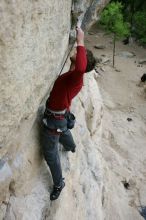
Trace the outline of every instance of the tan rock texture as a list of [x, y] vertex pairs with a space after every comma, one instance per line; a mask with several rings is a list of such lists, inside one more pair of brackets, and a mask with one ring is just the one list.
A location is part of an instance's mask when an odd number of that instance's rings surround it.
[[[0, 220], [4, 217], [7, 219], [28, 219], [23, 217], [23, 212], [16, 217], [17, 211], [8, 217], [8, 213], [11, 213], [10, 195], [14, 200], [18, 196], [26, 195], [32, 189], [33, 181], [40, 171], [39, 167], [42, 162], [42, 157], [39, 142], [39, 130], [38, 122], [39, 116], [42, 112], [39, 106], [43, 105], [56, 77], [59, 72], [64, 59], [68, 51], [69, 45], [69, 39], [70, 31], [74, 26], [71, 15], [71, 11], [75, 14], [75, 18], [79, 17], [80, 22], [83, 23], [85, 29], [91, 25], [98, 17], [98, 12], [107, 4], [108, 0], [92, 1], [79, 1], [63, 0], [58, 2], [57, 0], [33, 0], [29, 1], [17, 0], [1, 0], [0, 3], [0, 132], [0, 200], [1, 204], [0, 211]], [[88, 129], [93, 137], [96, 132], [96, 123], [100, 123], [101, 118], [96, 116], [95, 122], [88, 112], [95, 113], [95, 109], [92, 109], [92, 101], [88, 99], [89, 105], [85, 105], [85, 110], [80, 109], [79, 105], [77, 105], [79, 115], [84, 111], [86, 112], [85, 116], [87, 121], [89, 120]], [[74, 160], [73, 165], [80, 162], [79, 156]], [[84, 96], [81, 101], [83, 106], [87, 100]], [[70, 181], [72, 181], [72, 175], [69, 175]], [[101, 105], [99, 105], [99, 116], [100, 110]], [[78, 170], [79, 174], [82, 171]]]
[[54, 220], [61, 219], [68, 219], [75, 220], [79, 219], [86, 220], [90, 219], [94, 220], [99, 219], [103, 220], [102, 205], [103, 177], [102, 156], [100, 147], [100, 143], [102, 128], [101, 119], [103, 114], [102, 101], [98, 87], [93, 75], [87, 74], [84, 81], [84, 87], [82, 91], [74, 101], [72, 109], [76, 116], [77, 122], [75, 127], [72, 131], [77, 146], [77, 150], [75, 154], [63, 150], [62, 146], [59, 146], [60, 152], [60, 156], [62, 165], [63, 175], [65, 178], [66, 185], [59, 199], [54, 202], [50, 202], [49, 195], [52, 189], [52, 182], [47, 165], [43, 162], [40, 167], [40, 173], [33, 178], [32, 188], [27, 194], [11, 195], [5, 217], [7, 220], [24, 219], [40, 219]]

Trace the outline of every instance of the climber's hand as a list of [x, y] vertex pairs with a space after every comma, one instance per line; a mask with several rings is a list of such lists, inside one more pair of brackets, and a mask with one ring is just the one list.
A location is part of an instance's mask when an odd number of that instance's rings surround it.
[[82, 29], [78, 27], [76, 27], [76, 37], [77, 45], [80, 46], [84, 46], [84, 33]]

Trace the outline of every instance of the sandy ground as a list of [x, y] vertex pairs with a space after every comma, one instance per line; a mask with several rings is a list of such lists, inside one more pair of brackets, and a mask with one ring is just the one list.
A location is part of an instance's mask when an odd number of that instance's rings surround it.
[[[116, 47], [116, 67], [120, 72], [115, 71], [111, 64], [104, 65], [104, 71], [100, 71], [100, 76], [97, 80], [102, 96], [104, 104], [103, 131], [102, 146], [102, 155], [110, 172], [110, 176], [113, 176], [111, 182], [107, 176], [106, 178], [109, 182], [107, 188], [114, 185], [113, 195], [117, 193], [118, 196], [118, 186], [125, 188], [125, 195], [121, 195], [121, 200], [125, 201], [125, 206], [133, 207], [138, 210], [146, 220], [146, 93], [143, 86], [141, 87], [138, 86], [141, 77], [146, 71], [146, 65], [138, 67], [138, 60], [146, 58], [146, 50], [143, 48], [135, 44], [129, 45], [125, 45], [121, 42], [117, 42]], [[104, 54], [112, 60], [112, 41], [110, 37], [106, 35], [100, 30], [94, 27], [90, 31], [86, 38], [86, 46], [93, 51], [95, 56], [99, 58]], [[119, 56], [122, 51], [134, 52], [136, 56], [132, 58], [127, 58]], [[95, 49], [94, 45], [105, 45], [106, 49]], [[124, 186], [124, 183], [128, 183], [127, 190]], [[127, 118], [131, 118], [132, 120], [128, 122]], [[106, 204], [104, 209], [108, 209]]]

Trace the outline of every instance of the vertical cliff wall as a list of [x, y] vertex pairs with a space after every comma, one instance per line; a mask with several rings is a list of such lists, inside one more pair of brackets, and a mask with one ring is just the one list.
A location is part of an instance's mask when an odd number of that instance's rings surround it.
[[10, 189], [10, 185], [18, 185], [17, 189], [19, 189], [19, 185], [21, 185], [27, 181], [34, 171], [34, 167], [39, 163], [37, 141], [36, 137], [34, 137], [34, 142], [29, 143], [29, 138], [33, 133], [34, 128], [33, 127], [37, 111], [42, 99], [52, 84], [59, 70], [63, 57], [68, 46], [68, 42], [70, 27], [70, 21], [71, 1], [61, 1], [58, 7], [58, 1], [1, 1], [0, 4], [0, 50], [0, 70], [1, 80], [0, 93], [1, 101], [0, 128], [1, 132], [0, 137], [0, 153], [1, 157], [0, 164], [0, 174], [1, 178], [0, 191], [0, 197], [1, 201], [5, 200], [8, 195], [9, 198]]
[[[16, 0], [10, 1], [1, 0], [0, 5], [0, 92], [0, 167], [0, 187], [1, 217], [9, 207], [9, 202], [10, 196], [16, 196], [23, 195], [29, 192], [31, 188], [32, 178], [36, 176], [42, 161], [39, 145], [38, 124], [37, 119], [39, 106], [49, 92], [60, 69], [69, 47], [69, 39], [70, 31], [76, 23], [78, 16], [85, 29], [90, 26], [98, 17], [98, 13], [106, 4], [109, 0], [83, 1], [74, 1], [68, 0], [59, 1], [44, 0], [20, 1]], [[88, 111], [91, 112], [91, 105]], [[84, 105], [83, 99], [81, 104]], [[78, 111], [80, 112], [80, 107]]]

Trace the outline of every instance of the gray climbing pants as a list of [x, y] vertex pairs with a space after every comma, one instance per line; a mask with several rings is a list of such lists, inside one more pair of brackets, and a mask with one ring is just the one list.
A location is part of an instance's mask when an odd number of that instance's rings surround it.
[[58, 144], [59, 142], [62, 144], [66, 151], [70, 151], [76, 147], [76, 146], [71, 133], [69, 129], [67, 129], [67, 122], [65, 118], [61, 120], [58, 120], [53, 118], [49, 119], [47, 117], [47, 124], [50, 129], [58, 129], [62, 132], [60, 132], [56, 134], [52, 134], [46, 127], [42, 126], [41, 139], [41, 143], [43, 150], [44, 157], [50, 169], [52, 175], [53, 181], [55, 186], [60, 186], [62, 183], [63, 178], [62, 176], [62, 172], [59, 154], [58, 149]]

